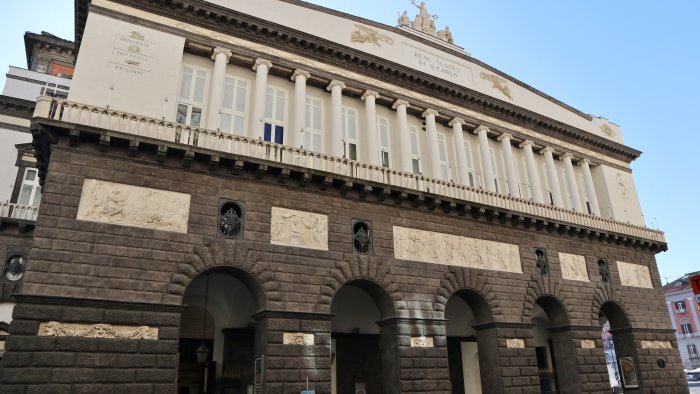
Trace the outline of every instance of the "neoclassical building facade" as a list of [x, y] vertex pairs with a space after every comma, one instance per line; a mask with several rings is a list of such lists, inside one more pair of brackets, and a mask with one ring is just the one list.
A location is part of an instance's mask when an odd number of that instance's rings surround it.
[[[39, 97], [31, 123], [43, 196], [2, 362], [2, 387], [9, 392], [30, 392], [49, 386], [66, 391], [290, 393], [307, 389], [322, 393], [434, 393], [609, 392], [611, 385], [624, 387], [625, 392], [688, 392], [674, 334], [667, 313], [654, 255], [668, 248], [662, 232], [645, 227], [629, 164], [642, 153], [624, 145], [618, 125], [579, 111], [469, 56], [422, 2], [413, 20], [405, 12], [393, 27], [295, 0], [225, 1], [76, 0], [76, 67], [68, 98]], [[607, 362], [602, 327], [608, 322], [616, 356]]]

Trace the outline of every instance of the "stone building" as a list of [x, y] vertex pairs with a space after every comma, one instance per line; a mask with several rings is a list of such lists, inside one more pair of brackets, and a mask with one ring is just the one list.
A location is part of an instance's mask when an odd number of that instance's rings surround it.
[[224, 1], [76, 0], [76, 69], [67, 98], [39, 97], [30, 123], [43, 195], [21, 288], [17, 293], [1, 375], [3, 391], [25, 393], [51, 388], [65, 392], [293, 393], [308, 388], [320, 393], [431, 393], [610, 392], [602, 328], [607, 321], [626, 392], [688, 392], [674, 333], [669, 323], [654, 254], [667, 249], [663, 233], [645, 227], [629, 164], [641, 153], [623, 144], [619, 127], [605, 119], [587, 115], [468, 55], [421, 2], [412, 21], [406, 11], [394, 27], [295, 0]]

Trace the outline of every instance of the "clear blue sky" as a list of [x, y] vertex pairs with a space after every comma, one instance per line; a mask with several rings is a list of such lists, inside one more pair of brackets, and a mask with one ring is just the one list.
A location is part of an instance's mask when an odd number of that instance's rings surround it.
[[[699, 190], [692, 160], [700, 146], [700, 126], [691, 120], [700, 110], [700, 1], [692, 0], [653, 1], [649, 0], [597, 0], [575, 1], [549, 0], [426, 0], [429, 13], [438, 15], [437, 26], [450, 26], [456, 42], [475, 57], [584, 112], [605, 117], [620, 125], [626, 144], [644, 152], [633, 164], [636, 183], [647, 225], [665, 231], [670, 250], [657, 256], [661, 275], [669, 280], [700, 268], [700, 257], [693, 252], [697, 242], [692, 225], [700, 220], [695, 204]], [[38, 32], [44, 30], [64, 38], [73, 39], [73, 0], [26, 0], [6, 2], [0, 17], [4, 41], [0, 57], [0, 67], [6, 70], [9, 65], [26, 67], [22, 35], [27, 30]], [[408, 9], [411, 16], [416, 12], [409, 0], [316, 0], [311, 2], [391, 25], [395, 24], [398, 12]]]

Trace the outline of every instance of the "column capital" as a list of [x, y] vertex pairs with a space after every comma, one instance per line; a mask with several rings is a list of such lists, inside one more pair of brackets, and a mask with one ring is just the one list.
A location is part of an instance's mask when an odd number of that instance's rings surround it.
[[550, 153], [554, 154], [554, 149], [548, 146], [544, 146], [539, 152], [540, 154], [544, 154], [549, 152]]
[[392, 105], [392, 109], [397, 109], [397, 107], [402, 106], [408, 108], [410, 107], [410, 103], [408, 101], [401, 99], [396, 99]]
[[511, 134], [507, 132], [503, 132], [502, 134], [497, 137], [497, 141], [499, 141], [499, 142], [505, 139], [507, 139], [509, 140], [513, 138], [512, 134]]
[[380, 97], [379, 93], [373, 90], [370, 90], [368, 89], [362, 94], [361, 99], [364, 100], [368, 97], [371, 96], [377, 99]]
[[307, 71], [300, 69], [296, 69], [290, 78], [291, 81], [296, 81], [296, 79], [298, 76], [302, 76], [308, 80], [310, 77], [310, 73]]
[[590, 166], [591, 165], [591, 161], [587, 158], [583, 158], [577, 162], [577, 165], [582, 166], [580, 165], [586, 164]]
[[337, 80], [331, 80], [326, 89], [328, 90], [326, 91], [330, 91], [335, 87], [340, 87], [341, 91], [346, 88], [346, 86], [344, 82]]
[[561, 155], [560, 154], [559, 160], [564, 160], [568, 158], [568, 159], [573, 160], [573, 156], [572, 154], [567, 152]]
[[425, 118], [426, 118], [430, 115], [437, 117], [439, 114], [436, 110], [429, 108], [424, 111], [421, 116]]
[[252, 68], [255, 71], [257, 71], [258, 66], [263, 65], [265, 65], [269, 71], [270, 68], [272, 68], [272, 63], [270, 60], [259, 58], [257, 58]]
[[463, 124], [464, 126], [465, 121], [463, 118], [457, 117], [455, 117], [448, 122], [448, 126], [453, 127], [451, 126], [458, 125], [461, 127]]
[[213, 55], [212, 53], [211, 59], [215, 61], [217, 56], [220, 54], [222, 54], [226, 56], [226, 62], [228, 62], [233, 53], [229, 50], [225, 48], [221, 47], [215, 47], [213, 50]]
[[529, 140], [524, 140], [517, 146], [522, 149], [523, 147], [528, 146], [533, 147], [534, 145], [533, 141]]
[[483, 131], [484, 132], [488, 133], [490, 130], [488, 127], [481, 125], [474, 129], [473, 132], [474, 134], [478, 134]]

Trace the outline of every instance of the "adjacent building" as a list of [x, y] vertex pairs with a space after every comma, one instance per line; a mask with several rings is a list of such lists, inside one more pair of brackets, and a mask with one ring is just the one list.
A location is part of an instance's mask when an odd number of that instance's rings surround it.
[[669, 315], [676, 334], [679, 349], [684, 368], [689, 370], [700, 368], [700, 353], [698, 353], [698, 346], [700, 346], [700, 321], [698, 317], [700, 314], [700, 296], [695, 294], [689, 279], [693, 276], [700, 274], [695, 272], [676, 279], [668, 283], [664, 286], [666, 301]]
[[608, 120], [581, 112], [470, 56], [423, 2], [391, 26], [296, 0], [223, 1], [76, 0], [76, 62], [67, 98], [45, 88], [29, 121], [41, 197], [22, 285], [14, 291], [15, 304], [0, 379], [4, 391], [29, 392], [47, 387], [65, 391], [289, 393], [308, 388], [320, 393], [416, 393], [607, 392], [619, 380], [626, 392], [688, 392], [676, 339], [668, 320], [654, 255], [668, 248], [662, 232], [645, 227], [630, 164], [642, 153], [623, 144], [620, 128]]

